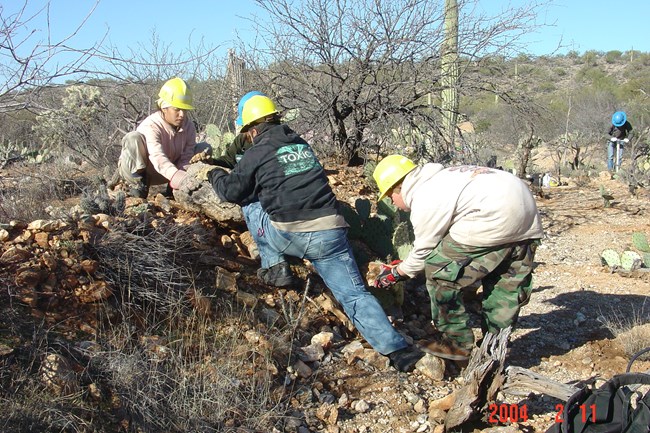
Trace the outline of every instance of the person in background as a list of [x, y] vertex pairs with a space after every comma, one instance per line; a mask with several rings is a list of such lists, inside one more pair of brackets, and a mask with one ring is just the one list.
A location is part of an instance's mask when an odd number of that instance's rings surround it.
[[612, 171], [619, 168], [622, 159], [623, 147], [622, 143], [618, 143], [620, 139], [625, 143], [629, 143], [629, 136], [632, 130], [632, 126], [627, 119], [627, 114], [623, 111], [617, 111], [612, 116], [611, 122], [612, 124], [607, 134], [611, 137], [608, 143], [607, 160], [607, 167], [609, 171]]
[[172, 190], [187, 187], [195, 180], [184, 171], [196, 153], [211, 153], [211, 147], [206, 143], [196, 143], [196, 129], [186, 112], [193, 109], [193, 94], [186, 82], [177, 76], [164, 83], [159, 92], [157, 104], [160, 109], [143, 120], [136, 130], [128, 133], [122, 139], [122, 150], [119, 158], [117, 170], [108, 187], [113, 188], [121, 178], [130, 186], [128, 193], [131, 197], [147, 198], [150, 185], [169, 184], [165, 195], [171, 196]]
[[217, 168], [210, 171], [207, 176], [219, 198], [225, 201], [247, 206], [247, 221], [251, 220], [259, 229], [259, 237], [264, 239], [276, 254], [262, 258], [261, 275], [281, 273], [288, 267], [285, 257], [292, 256], [309, 260], [361, 334], [376, 351], [389, 357], [391, 364], [400, 371], [410, 371], [425, 354], [408, 344], [404, 337], [393, 328], [378, 301], [367, 289], [353, 256], [347, 237], [347, 224], [338, 209], [337, 201], [322, 166], [308, 143], [282, 122], [274, 102], [265, 95], [254, 95], [242, 103], [242, 132], [248, 134], [253, 144], [229, 173]]
[[390, 155], [380, 161], [373, 174], [380, 191], [379, 201], [388, 196], [395, 206], [405, 211], [409, 211], [415, 237], [413, 248], [405, 260], [395, 265], [388, 265], [375, 282], [376, 287], [389, 287], [397, 282], [424, 272], [431, 303], [432, 322], [443, 335], [443, 339], [422, 345], [424, 351], [443, 358], [459, 361], [467, 361], [474, 345], [474, 338], [463, 299], [463, 290], [476, 290], [482, 283], [482, 331], [493, 333], [515, 324], [522, 306], [528, 302], [531, 294], [534, 255], [543, 231], [535, 201], [527, 185], [514, 175], [497, 169], [475, 166], [461, 166], [445, 168], [440, 164], [429, 163], [419, 167], [411, 160], [400, 155]]

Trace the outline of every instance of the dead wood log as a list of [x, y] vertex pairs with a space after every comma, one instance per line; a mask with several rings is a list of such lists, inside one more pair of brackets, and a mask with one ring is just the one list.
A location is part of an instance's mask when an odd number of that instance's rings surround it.
[[580, 389], [575, 386], [558, 382], [524, 368], [515, 366], [509, 366], [506, 370], [506, 380], [503, 386], [503, 392], [513, 395], [526, 396], [532, 392], [536, 392], [566, 401], [573, 394]]
[[207, 181], [203, 181], [198, 189], [189, 194], [183, 191], [178, 190], [174, 190], [174, 196], [175, 200], [172, 205], [188, 211], [204, 214], [210, 218], [220, 223], [244, 223], [243, 215], [239, 205], [222, 201], [216, 194], [211, 184]]
[[507, 351], [507, 345], [512, 328], [508, 327], [495, 334], [487, 333], [479, 349], [474, 350], [463, 373], [464, 386], [455, 392], [456, 396], [452, 405], [445, 418], [445, 429], [449, 431], [469, 421], [477, 419], [484, 413], [488, 403], [494, 400], [505, 379], [504, 374], [504, 364]]
[[[520, 396], [527, 396], [532, 392], [543, 394], [565, 401], [584, 385], [594, 383], [598, 378], [592, 377], [581, 381], [576, 385], [564, 384], [524, 368], [515, 366], [509, 366], [506, 370], [506, 380], [503, 386], [502, 391], [511, 395]], [[650, 369], [644, 373], [650, 374]]]

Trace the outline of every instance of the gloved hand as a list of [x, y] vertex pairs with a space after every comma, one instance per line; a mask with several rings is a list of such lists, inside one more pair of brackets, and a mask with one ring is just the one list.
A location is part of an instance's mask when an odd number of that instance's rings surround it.
[[610, 141], [615, 142], [618, 140], [616, 137], [612, 137], [611, 136]]
[[213, 157], [211, 153], [209, 153], [209, 149], [206, 148], [205, 150], [196, 154], [190, 159], [189, 163], [192, 164], [198, 162], [204, 162], [210, 165], [213, 161]]
[[374, 283], [375, 288], [381, 288], [386, 289], [390, 287], [400, 281], [405, 280], [409, 277], [400, 275], [397, 269], [397, 265], [403, 261], [400, 260], [393, 260], [390, 264], [381, 266], [381, 271]]
[[194, 176], [188, 173], [184, 173], [185, 175], [180, 181], [177, 189], [188, 194], [188, 195], [195, 191], [199, 189], [201, 185], [201, 181]]
[[202, 182], [208, 180], [208, 174], [213, 170], [217, 169], [226, 170], [226, 169], [214, 165], [210, 165], [203, 162], [199, 162], [197, 163], [191, 164], [187, 167], [187, 171], [188, 175], [193, 177], [197, 179]]
[[629, 143], [629, 139], [627, 138], [626, 138], [622, 140], [624, 141], [622, 142]]

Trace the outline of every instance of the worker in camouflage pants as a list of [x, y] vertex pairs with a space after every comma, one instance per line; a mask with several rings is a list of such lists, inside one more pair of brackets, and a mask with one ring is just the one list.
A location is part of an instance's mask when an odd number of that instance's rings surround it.
[[445, 236], [425, 261], [426, 286], [431, 298], [431, 310], [432, 320], [440, 331], [462, 348], [471, 350], [474, 340], [473, 334], [468, 325], [469, 319], [462, 297], [462, 289], [470, 287], [477, 288], [477, 282], [482, 283], [483, 291], [481, 326], [483, 332], [497, 333], [499, 330], [515, 324], [521, 307], [527, 304], [531, 294], [533, 262], [537, 242], [524, 241], [495, 247], [473, 247], [457, 243], [450, 236]]
[[474, 345], [474, 339], [462, 293], [483, 286], [482, 309], [482, 331], [494, 333], [515, 323], [522, 306], [528, 302], [531, 293], [534, 254], [543, 233], [540, 216], [535, 201], [526, 184], [514, 175], [501, 170], [476, 166], [461, 166], [445, 168], [439, 164], [426, 164], [419, 168], [409, 159], [399, 155], [390, 155], [379, 162], [373, 174], [380, 191], [379, 201], [388, 196], [400, 210], [409, 211], [415, 239], [408, 257], [402, 262], [384, 266], [384, 270], [375, 281], [375, 287], [385, 288], [424, 271], [431, 300], [432, 322], [443, 335], [443, 339], [420, 344], [425, 351], [443, 358], [462, 361], [467, 360]]

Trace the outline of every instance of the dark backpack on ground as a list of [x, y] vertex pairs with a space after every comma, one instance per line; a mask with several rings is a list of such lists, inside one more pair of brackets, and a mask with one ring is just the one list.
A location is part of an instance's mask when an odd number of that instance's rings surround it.
[[650, 385], [650, 374], [640, 373], [630, 373], [631, 366], [635, 359], [646, 352], [650, 352], [650, 347], [634, 354], [627, 367], [626, 373], [617, 375], [598, 388], [586, 387], [581, 389], [572, 395], [565, 404], [562, 412], [558, 414], [558, 422], [549, 428], [546, 433], [650, 433], [650, 390], [644, 395], [629, 387], [636, 385]]

